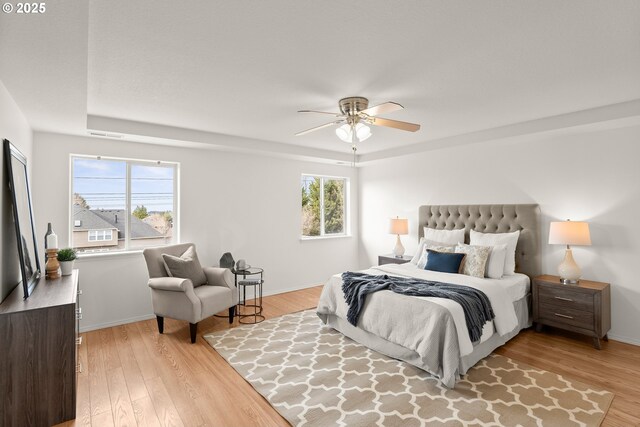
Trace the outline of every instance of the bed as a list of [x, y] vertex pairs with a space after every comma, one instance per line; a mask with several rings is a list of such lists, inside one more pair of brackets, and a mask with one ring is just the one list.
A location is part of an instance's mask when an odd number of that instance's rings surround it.
[[346, 319], [347, 306], [342, 291], [342, 279], [340, 274], [333, 276], [324, 286], [317, 311], [323, 322], [352, 339], [378, 352], [409, 363], [433, 374], [451, 389], [457, 380], [481, 359], [531, 325], [530, 314], [530, 279], [541, 271], [539, 216], [539, 206], [531, 204], [511, 205], [432, 205], [419, 207], [419, 238], [424, 236], [423, 227], [439, 230], [465, 229], [465, 243], [469, 243], [470, 230], [483, 233], [507, 233], [520, 230], [515, 253], [515, 273], [498, 279], [480, 278], [457, 274], [426, 271], [413, 263], [375, 266], [362, 272], [369, 274], [416, 278], [470, 286], [483, 291], [488, 297], [496, 315], [494, 321], [486, 323], [479, 341], [471, 343], [465, 325], [461, 307], [453, 301], [440, 298], [419, 297], [403, 295], [386, 290], [368, 295], [357, 325], [353, 326]]

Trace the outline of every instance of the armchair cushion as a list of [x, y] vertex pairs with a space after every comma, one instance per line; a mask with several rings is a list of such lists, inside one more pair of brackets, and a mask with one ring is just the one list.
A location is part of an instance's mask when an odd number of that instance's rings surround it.
[[207, 283], [207, 279], [199, 261], [194, 247], [191, 246], [179, 257], [167, 254], [162, 254], [162, 257], [167, 274], [171, 277], [189, 279], [195, 288]]
[[202, 318], [206, 318], [215, 314], [236, 304], [237, 293], [226, 287], [218, 286], [202, 286], [194, 289], [194, 292], [201, 302], [201, 314]]
[[160, 277], [149, 279], [148, 284], [149, 287], [156, 290], [160, 290], [178, 292], [186, 292], [189, 288], [193, 288], [192, 282], [188, 279], [174, 277]]

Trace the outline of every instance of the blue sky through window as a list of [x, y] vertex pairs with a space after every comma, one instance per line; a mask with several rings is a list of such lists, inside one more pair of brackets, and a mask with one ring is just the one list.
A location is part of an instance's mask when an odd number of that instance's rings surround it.
[[[117, 160], [75, 158], [73, 166], [73, 192], [81, 195], [92, 209], [125, 209], [126, 185], [126, 162]], [[135, 209], [136, 205], [144, 205], [149, 212], [160, 211], [173, 211], [174, 167], [133, 164], [131, 168], [131, 208]]]

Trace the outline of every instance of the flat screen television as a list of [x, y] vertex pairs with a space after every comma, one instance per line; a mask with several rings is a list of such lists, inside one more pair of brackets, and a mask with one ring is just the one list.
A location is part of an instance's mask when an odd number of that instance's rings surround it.
[[[4, 156], [9, 186], [11, 195], [12, 213], [17, 242], [17, 251], [20, 267], [22, 289], [24, 298], [29, 296], [37, 284], [41, 276], [41, 271], [38, 257], [36, 236], [30, 190], [27, 171], [27, 159], [9, 140], [3, 139]], [[11, 251], [13, 248], [3, 248], [4, 251]], [[5, 295], [0, 295], [4, 299]]]

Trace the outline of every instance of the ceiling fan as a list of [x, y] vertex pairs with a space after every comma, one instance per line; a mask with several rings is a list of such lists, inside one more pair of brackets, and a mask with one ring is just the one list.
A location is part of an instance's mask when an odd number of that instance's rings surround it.
[[367, 124], [377, 126], [389, 127], [406, 131], [415, 132], [420, 129], [420, 125], [406, 122], [377, 117], [380, 114], [384, 114], [389, 113], [403, 109], [403, 106], [395, 102], [387, 102], [371, 107], [368, 106], [369, 100], [363, 97], [349, 97], [341, 99], [338, 103], [341, 112], [339, 113], [310, 110], [299, 110], [300, 113], [315, 113], [335, 116], [335, 120], [325, 124], [318, 126], [296, 133], [296, 137], [328, 127], [336, 125], [342, 125], [336, 129], [336, 135], [342, 140], [351, 144], [355, 152], [355, 143], [363, 141], [371, 136], [371, 132]]

